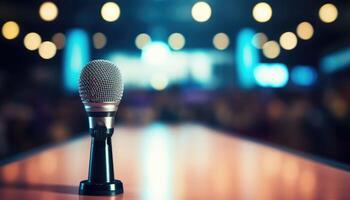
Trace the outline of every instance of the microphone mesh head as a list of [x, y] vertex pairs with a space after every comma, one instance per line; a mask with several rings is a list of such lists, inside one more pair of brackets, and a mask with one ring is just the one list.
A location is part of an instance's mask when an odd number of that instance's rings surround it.
[[106, 60], [93, 60], [86, 65], [83, 69], [80, 75], [79, 86], [79, 92], [81, 99], [83, 103], [97, 103], [114, 102], [119, 104], [123, 94], [123, 85], [120, 72], [117, 66], [110, 62]]

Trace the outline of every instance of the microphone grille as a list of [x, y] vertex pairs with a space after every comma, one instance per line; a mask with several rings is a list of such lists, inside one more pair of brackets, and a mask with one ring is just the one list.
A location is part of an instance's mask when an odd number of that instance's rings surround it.
[[123, 94], [123, 85], [122, 81], [121, 74], [117, 66], [110, 62], [106, 60], [93, 60], [86, 65], [83, 69], [80, 75], [79, 86], [79, 92], [81, 99], [83, 103], [97, 103], [114, 102], [119, 104]]

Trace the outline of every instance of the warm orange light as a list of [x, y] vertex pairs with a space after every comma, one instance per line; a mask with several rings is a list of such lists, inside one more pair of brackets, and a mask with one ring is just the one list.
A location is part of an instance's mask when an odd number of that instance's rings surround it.
[[135, 40], [135, 44], [138, 49], [142, 49], [144, 47], [149, 43], [151, 42], [151, 38], [148, 34], [144, 33], [142, 33], [138, 35]]
[[272, 40], [267, 42], [263, 45], [263, 54], [266, 58], [273, 59], [278, 57], [280, 53], [280, 48], [279, 44], [275, 41]]
[[201, 1], [194, 4], [191, 11], [193, 17], [195, 21], [202, 22], [206, 22], [211, 16], [211, 8], [209, 4], [205, 2]]
[[98, 32], [99, 33], [95, 33], [93, 36], [93, 44], [96, 49], [101, 49], [107, 44], [107, 40], [106, 36], [102, 33]]
[[332, 3], [327, 3], [322, 6], [319, 11], [319, 16], [321, 20], [325, 23], [331, 23], [335, 21], [337, 19], [338, 15], [338, 11], [335, 5], [331, 4]]
[[183, 48], [185, 44], [185, 40], [184, 36], [180, 33], [174, 33], [170, 35], [168, 39], [168, 43], [171, 48], [175, 50], [179, 50]]
[[15, 39], [19, 34], [20, 30], [19, 26], [16, 22], [12, 21], [9, 21], [5, 23], [2, 27], [2, 33], [4, 37], [5, 38], [9, 40]]
[[55, 43], [55, 44], [58, 50], [59, 49], [63, 49], [65, 45], [65, 35], [62, 33], [58, 33], [54, 34], [52, 38], [52, 42]]
[[162, 74], [157, 74], [153, 76], [152, 77], [150, 81], [151, 86], [156, 90], [160, 91], [165, 89], [167, 86], [169, 81], [167, 76], [166, 76]]
[[118, 5], [114, 2], [108, 2], [104, 4], [101, 9], [101, 15], [104, 20], [108, 22], [113, 22], [117, 20], [120, 16], [120, 9]]
[[279, 39], [280, 45], [283, 49], [290, 50], [294, 49], [297, 45], [297, 38], [295, 34], [291, 32], [287, 32], [283, 33], [280, 37], [280, 41]]
[[30, 32], [32, 33], [28, 33], [24, 38], [24, 41], [23, 41], [25, 48], [31, 51], [38, 49], [40, 45], [42, 40], [41, 39], [40, 35], [34, 32]]
[[270, 5], [268, 3], [264, 2], [259, 2], [261, 3], [256, 4], [253, 9], [252, 13], [255, 20], [262, 23], [266, 22], [270, 20], [272, 16], [272, 9]]
[[41, 18], [45, 21], [53, 21], [58, 15], [58, 9], [56, 5], [52, 2], [45, 2], [40, 6], [39, 10], [39, 14]]
[[215, 35], [213, 39], [213, 44], [216, 49], [221, 50], [225, 50], [229, 45], [230, 41], [228, 36], [226, 35], [228, 34], [223, 33], [219, 33]]
[[268, 36], [267, 38], [266, 34], [262, 33], [256, 33], [253, 38], [252, 43], [256, 48], [261, 49], [264, 44], [268, 41]]
[[312, 25], [308, 22], [301, 22], [297, 27], [297, 31], [296, 29], [297, 34], [299, 37], [300, 38], [304, 40], [307, 40], [311, 39], [314, 33], [314, 30]]
[[50, 59], [54, 57], [56, 53], [57, 49], [54, 43], [49, 41], [46, 41], [42, 43], [39, 48], [39, 55], [44, 59]]

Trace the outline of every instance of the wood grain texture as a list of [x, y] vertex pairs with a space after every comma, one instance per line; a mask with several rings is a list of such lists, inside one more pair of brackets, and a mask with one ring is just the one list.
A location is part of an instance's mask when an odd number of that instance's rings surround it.
[[13, 199], [57, 200], [122, 199], [166, 200], [179, 199], [340, 199], [350, 199], [350, 173], [263, 145], [226, 135], [214, 130], [192, 124], [172, 126], [161, 124], [154, 124], [146, 127], [117, 127], [113, 137], [114, 159], [116, 178], [121, 179], [124, 184], [125, 193], [114, 197], [101, 197], [79, 196], [78, 191], [79, 182], [86, 178], [87, 174], [90, 143], [90, 137], [84, 137], [38, 153], [0, 168], [0, 200]]

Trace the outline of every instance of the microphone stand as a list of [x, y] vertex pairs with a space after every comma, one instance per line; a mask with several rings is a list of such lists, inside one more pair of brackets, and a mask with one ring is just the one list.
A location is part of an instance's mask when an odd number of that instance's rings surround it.
[[91, 136], [91, 145], [90, 154], [89, 169], [88, 180], [80, 181], [79, 192], [80, 195], [114, 195], [118, 194], [123, 193], [123, 185], [121, 181], [114, 179], [113, 159], [112, 150], [112, 142], [111, 138], [115, 128], [110, 128], [108, 129], [104, 126], [99, 125], [89, 130]]

